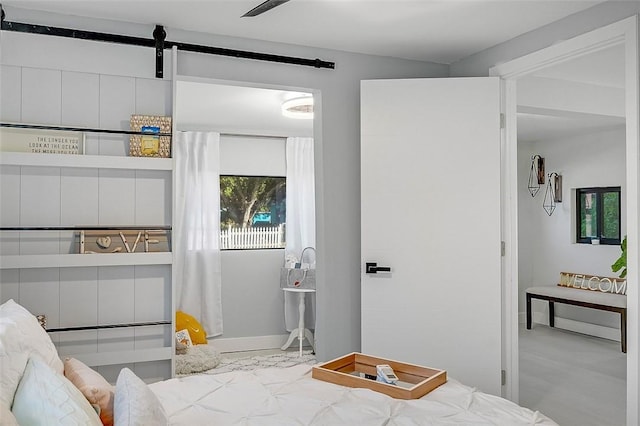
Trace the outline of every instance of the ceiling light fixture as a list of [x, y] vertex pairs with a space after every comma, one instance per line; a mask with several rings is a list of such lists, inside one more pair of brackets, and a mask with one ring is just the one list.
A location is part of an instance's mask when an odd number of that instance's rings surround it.
[[286, 101], [282, 104], [282, 112], [283, 116], [290, 118], [299, 119], [312, 119], [314, 116], [314, 102], [313, 97], [309, 96], [305, 96], [291, 99]]

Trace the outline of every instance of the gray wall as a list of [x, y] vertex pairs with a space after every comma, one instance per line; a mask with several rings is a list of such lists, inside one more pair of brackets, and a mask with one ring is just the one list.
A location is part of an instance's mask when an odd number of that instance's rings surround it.
[[[317, 355], [320, 360], [326, 360], [360, 348], [360, 195], [359, 106], [360, 80], [382, 78], [445, 77], [449, 71], [448, 66], [443, 65], [333, 51], [244, 39], [215, 36], [175, 30], [167, 28], [167, 39], [232, 48], [336, 61], [336, 70], [329, 70], [188, 53], [179, 53], [178, 74], [319, 90], [321, 108], [315, 129], [317, 172], [318, 277], [316, 338], [318, 346]], [[90, 20], [76, 17], [39, 13], [6, 7], [7, 20], [80, 28], [151, 38], [152, 27], [116, 22]], [[74, 67], [90, 73], [105, 59], [82, 57], [78, 50], [70, 50], [66, 54]], [[154, 72], [154, 56], [152, 48], [144, 52], [144, 73], [152, 77]], [[124, 62], [132, 54], [137, 61], [142, 60], [137, 49], [115, 46]], [[96, 42], [74, 42], [74, 46], [82, 43], [88, 56]], [[42, 37], [46, 42], [57, 45], [70, 43], [50, 37]]]
[[235, 338], [280, 335], [288, 334], [285, 327], [284, 316], [284, 296], [279, 284], [280, 268], [284, 263], [284, 250], [278, 249], [270, 250], [231, 250], [223, 251], [221, 255], [222, 277], [222, 306], [224, 326], [224, 333], [220, 338]]
[[634, 15], [640, 13], [640, 1], [608, 1], [599, 5], [537, 29], [463, 59], [450, 65], [450, 76], [454, 77], [473, 76], [487, 76], [491, 67], [545, 48], [560, 41], [568, 39]]
[[178, 74], [183, 75], [290, 86], [319, 91], [321, 110], [317, 117], [314, 136], [316, 142], [317, 212], [317, 255], [318, 263], [316, 343], [319, 360], [326, 360], [360, 349], [360, 206], [359, 129], [360, 125], [359, 108], [360, 80], [374, 78], [399, 78], [447, 76], [448, 66], [294, 46], [181, 32], [170, 32], [168, 37], [200, 43], [303, 57], [319, 58], [336, 62], [336, 70], [312, 69], [296, 66], [256, 62], [189, 53], [178, 53]]

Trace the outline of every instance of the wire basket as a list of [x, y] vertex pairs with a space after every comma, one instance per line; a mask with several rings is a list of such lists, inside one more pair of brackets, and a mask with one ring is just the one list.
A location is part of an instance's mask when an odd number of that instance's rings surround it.
[[316, 269], [310, 269], [292, 268], [282, 267], [280, 275], [280, 288], [291, 288], [311, 290], [316, 290]]

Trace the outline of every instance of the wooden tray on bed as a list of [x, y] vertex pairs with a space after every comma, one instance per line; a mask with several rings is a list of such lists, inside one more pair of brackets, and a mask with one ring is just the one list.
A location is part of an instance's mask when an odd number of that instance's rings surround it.
[[[354, 352], [339, 358], [312, 367], [312, 377], [321, 380], [345, 386], [359, 388], [365, 388], [380, 392], [397, 399], [415, 399], [420, 398], [448, 381], [446, 371], [395, 361]], [[389, 364], [400, 380], [397, 386], [376, 381], [376, 366], [382, 364]], [[365, 378], [365, 374], [374, 378]]]

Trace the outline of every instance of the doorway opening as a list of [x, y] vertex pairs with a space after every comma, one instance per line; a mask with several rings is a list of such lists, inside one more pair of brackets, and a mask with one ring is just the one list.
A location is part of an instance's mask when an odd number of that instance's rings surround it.
[[[320, 98], [314, 90], [177, 76], [174, 89], [174, 120], [176, 132], [213, 132], [219, 135], [219, 201], [219, 242], [223, 333], [214, 338], [217, 350], [224, 352], [281, 349], [298, 323], [298, 304], [288, 300], [282, 289], [282, 270], [286, 263], [288, 251], [302, 252], [303, 247], [315, 246], [315, 206], [313, 192], [314, 178], [314, 129], [317, 125], [310, 102]], [[315, 331], [315, 296], [307, 295], [305, 327]], [[305, 187], [305, 210], [290, 207], [295, 194], [290, 190]], [[306, 252], [304, 263], [316, 267], [315, 256]], [[292, 119], [285, 109], [294, 100], [293, 112], [299, 114]], [[304, 229], [294, 226], [304, 214]], [[300, 241], [306, 245], [297, 249], [291, 245]], [[304, 343], [313, 349], [313, 339], [306, 339]], [[310, 171], [293, 176], [291, 170]], [[304, 144], [306, 155], [296, 155]], [[312, 237], [300, 238], [305, 232]], [[311, 221], [306, 215], [314, 216]]]
[[[526, 105], [535, 95], [526, 100], [527, 90], [547, 80], [552, 80], [562, 72], [598, 55], [623, 58], [622, 70], [616, 70], [624, 83], [622, 90], [622, 108], [617, 102], [618, 116], [601, 111], [575, 111], [546, 118], [549, 129], [563, 121], [585, 117], [589, 125], [602, 124], [597, 138], [595, 128], [575, 138], [586, 142], [581, 147], [576, 140], [572, 149], [553, 143], [533, 145], [536, 150], [547, 149], [553, 159], [552, 170], [547, 167], [547, 173], [565, 167], [574, 180], [582, 174], [584, 181], [598, 175], [571, 163], [581, 159], [584, 165], [588, 154], [597, 148], [604, 149], [608, 156], [617, 151], [617, 159], [609, 158], [623, 173], [617, 177], [625, 187], [623, 194], [622, 220], [627, 234], [638, 235], [638, 105], [637, 18], [633, 17], [492, 68], [491, 73], [505, 79], [505, 105], [506, 117], [503, 172], [503, 183], [505, 187], [503, 236], [508, 248], [503, 265], [505, 312], [504, 334], [506, 342], [505, 369], [511, 373], [507, 378], [506, 397], [522, 403], [526, 395], [519, 394], [525, 375], [519, 367], [519, 333], [523, 292], [519, 284], [539, 279], [548, 281], [534, 285], [556, 285], [559, 269], [567, 262], [558, 248], [586, 251], [597, 247], [578, 246], [571, 233], [572, 203], [571, 188], [576, 189], [582, 184], [577, 181], [567, 187], [565, 177], [562, 207], [551, 216], [543, 211], [542, 198], [534, 202], [525, 198], [532, 198], [520, 179], [524, 162], [531, 164], [531, 152], [518, 143], [519, 138], [525, 139], [528, 125], [538, 119], [535, 130], [539, 135], [546, 127], [540, 124], [540, 117], [530, 117], [544, 111], [563, 110], [549, 104], [545, 106]], [[621, 362], [626, 368], [626, 414], [627, 424], [636, 424], [638, 420], [638, 355], [635, 347]], [[637, 274], [627, 276], [627, 280], [634, 289], [627, 294], [627, 310], [633, 313], [627, 323], [628, 333], [635, 337], [638, 333], [637, 315], [638, 309]], [[529, 237], [523, 227], [531, 225], [522, 222], [541, 212], [546, 216], [547, 222], [540, 222], [545, 231]], [[616, 257], [605, 249], [597, 253], [602, 268], [615, 261]], [[583, 323], [585, 313], [578, 313], [565, 310], [563, 316], [576, 323]], [[545, 379], [539, 370], [538, 378], [547, 395], [551, 395], [552, 378]], [[561, 102], [570, 99], [556, 90], [549, 97]], [[629, 256], [629, 262], [637, 265], [637, 243]], [[594, 104], [599, 107], [606, 105], [601, 95]], [[590, 139], [607, 139], [607, 146], [594, 140], [588, 145]], [[606, 323], [607, 319], [596, 318], [594, 322]], [[580, 70], [574, 68], [572, 74], [579, 75]], [[566, 267], [581, 267], [576, 262]], [[583, 83], [573, 81], [574, 88]], [[541, 250], [547, 253], [543, 256], [539, 255]], [[593, 65], [589, 71], [597, 69]], [[584, 106], [590, 102], [580, 102]], [[554, 139], [564, 139], [559, 135]], [[560, 418], [549, 413], [552, 418]]]
[[[614, 278], [611, 266], [620, 254], [620, 235], [626, 235], [626, 201], [616, 192], [622, 208], [615, 203], [606, 203], [606, 219], [621, 228], [617, 233], [617, 245], [605, 245], [603, 230], [597, 237], [603, 237], [603, 244], [590, 244], [594, 238], [578, 238], [576, 220], [580, 221], [582, 231], [592, 235], [598, 223], [594, 209], [589, 210], [587, 215], [579, 215], [576, 197], [581, 188], [616, 187], [626, 194], [624, 91], [624, 46], [620, 44], [542, 69], [518, 80], [517, 92], [518, 128], [518, 193], [519, 271], [518, 275], [519, 311], [525, 312], [524, 296], [528, 287], [554, 286], [559, 282], [560, 272], [568, 271]], [[626, 358], [620, 347], [619, 313], [555, 303], [554, 328], [549, 327], [549, 302], [533, 301], [533, 327], [528, 331], [520, 321], [519, 334], [520, 388], [520, 404], [542, 412], [561, 424], [625, 424]], [[544, 158], [544, 182], [534, 197], [527, 189], [531, 160], [536, 155]], [[549, 210], [549, 184], [556, 180], [554, 173], [562, 177], [562, 184], [553, 209]], [[558, 398], [558, 394], [575, 396], [575, 401], [571, 405]], [[599, 377], [597, 395], [590, 391], [595, 376]], [[589, 408], [599, 403], [609, 408], [595, 412]]]

